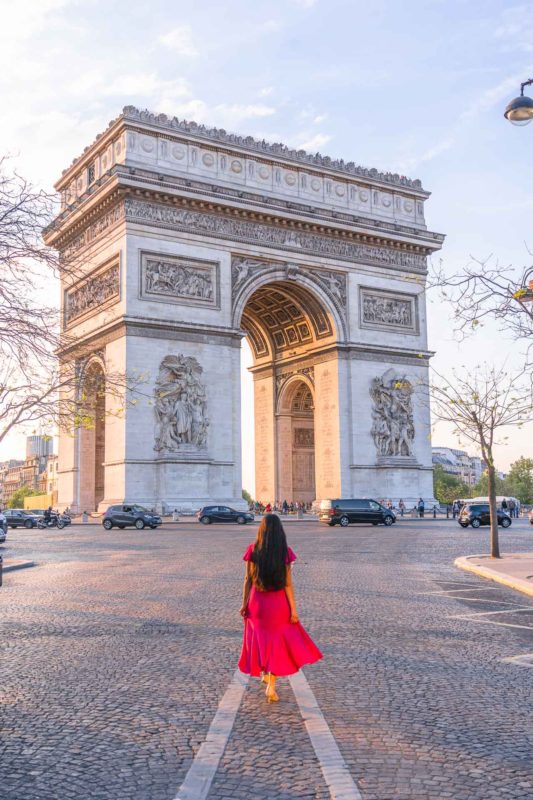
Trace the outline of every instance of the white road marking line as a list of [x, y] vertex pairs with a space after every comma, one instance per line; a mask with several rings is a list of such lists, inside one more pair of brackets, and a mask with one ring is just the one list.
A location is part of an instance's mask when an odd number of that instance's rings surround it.
[[512, 663], [521, 666], [533, 668], [533, 653], [531, 654], [526, 654], [518, 655], [510, 657], [502, 658], [501, 661], [508, 663]]
[[315, 697], [302, 671], [289, 678], [296, 700], [303, 718], [304, 722], [332, 800], [362, 800], [362, 796], [351, 776], [331, 731], [319, 707]]
[[498, 622], [490, 620], [482, 619], [477, 619], [470, 616], [467, 615], [460, 617], [468, 621], [474, 622], [480, 624], [488, 624], [516, 628], [524, 629], [533, 632], [533, 626], [528, 626], [510, 623]]
[[486, 599], [471, 597], [452, 597], [449, 599], [455, 599], [467, 602], [487, 603], [492, 604], [511, 606], [518, 607], [518, 604], [513, 602]]
[[470, 618], [476, 616], [485, 616], [501, 614], [511, 614], [526, 611], [533, 613], [533, 606], [523, 607], [518, 606], [518, 607], [510, 609], [506, 609], [501, 611], [479, 612], [469, 612], [468, 614], [460, 615], [454, 615], [448, 618]]
[[209, 728], [206, 738], [195, 757], [183, 782], [174, 800], [205, 800], [209, 792], [214, 777], [228, 741], [240, 706], [243, 695], [249, 680], [247, 676], [236, 670], [228, 688], [221, 700], [214, 718]]
[[476, 588], [452, 589], [427, 592], [417, 592], [413, 594], [418, 595], [444, 595], [452, 593], [462, 592], [483, 591], [495, 591], [502, 588], [500, 587], [478, 587]]

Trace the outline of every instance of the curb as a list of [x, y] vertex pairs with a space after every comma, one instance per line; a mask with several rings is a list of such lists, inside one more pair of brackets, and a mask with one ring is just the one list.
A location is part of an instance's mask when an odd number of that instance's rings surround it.
[[21, 561], [17, 562], [9, 563], [4, 563], [3, 569], [3, 573], [18, 570], [28, 568], [36, 566], [35, 562], [31, 561]]
[[495, 582], [497, 582], [522, 593], [533, 597], [533, 583], [525, 579], [510, 576], [485, 566], [470, 563], [470, 559], [478, 559], [483, 558], [490, 559], [489, 555], [475, 555], [457, 558], [453, 564], [458, 568]]

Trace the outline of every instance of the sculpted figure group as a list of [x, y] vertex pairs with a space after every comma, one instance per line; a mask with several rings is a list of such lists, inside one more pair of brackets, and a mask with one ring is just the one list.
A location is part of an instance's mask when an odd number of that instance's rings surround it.
[[371, 431], [376, 447], [379, 456], [413, 456], [413, 442], [415, 434], [412, 406], [412, 386], [406, 379], [396, 377], [389, 370], [385, 375], [372, 381], [370, 392], [373, 402], [373, 425]]
[[211, 300], [213, 296], [213, 280], [210, 272], [193, 268], [186, 265], [160, 259], [147, 259], [145, 266], [145, 286], [147, 292], [169, 296], [183, 296]]
[[156, 426], [155, 451], [174, 452], [185, 449], [190, 449], [191, 445], [198, 449], [206, 447], [207, 434], [209, 423], [207, 415], [207, 402], [205, 388], [200, 379], [202, 368], [195, 358], [178, 355], [170, 355], [165, 357], [161, 363], [155, 393], [155, 408]]
[[404, 327], [412, 327], [412, 309], [410, 301], [371, 295], [366, 295], [363, 300], [363, 318], [364, 322], [393, 325]]

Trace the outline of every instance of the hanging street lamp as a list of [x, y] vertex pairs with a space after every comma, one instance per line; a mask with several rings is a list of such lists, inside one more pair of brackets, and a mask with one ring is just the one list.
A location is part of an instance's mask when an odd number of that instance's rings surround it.
[[533, 79], [529, 79], [521, 84], [521, 95], [515, 98], [508, 104], [504, 113], [505, 118], [509, 120], [513, 125], [522, 126], [528, 124], [533, 120], [533, 99], [524, 95], [524, 87], [533, 84]]

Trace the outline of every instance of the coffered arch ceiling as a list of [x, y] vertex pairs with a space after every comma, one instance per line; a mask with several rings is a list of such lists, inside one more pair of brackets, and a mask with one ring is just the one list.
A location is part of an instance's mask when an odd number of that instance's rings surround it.
[[335, 327], [330, 315], [319, 300], [308, 289], [289, 281], [277, 281], [262, 286], [253, 293], [245, 305], [241, 320], [241, 327], [247, 333], [255, 360], [271, 357], [275, 360], [291, 354], [295, 350], [306, 349], [335, 336]]

